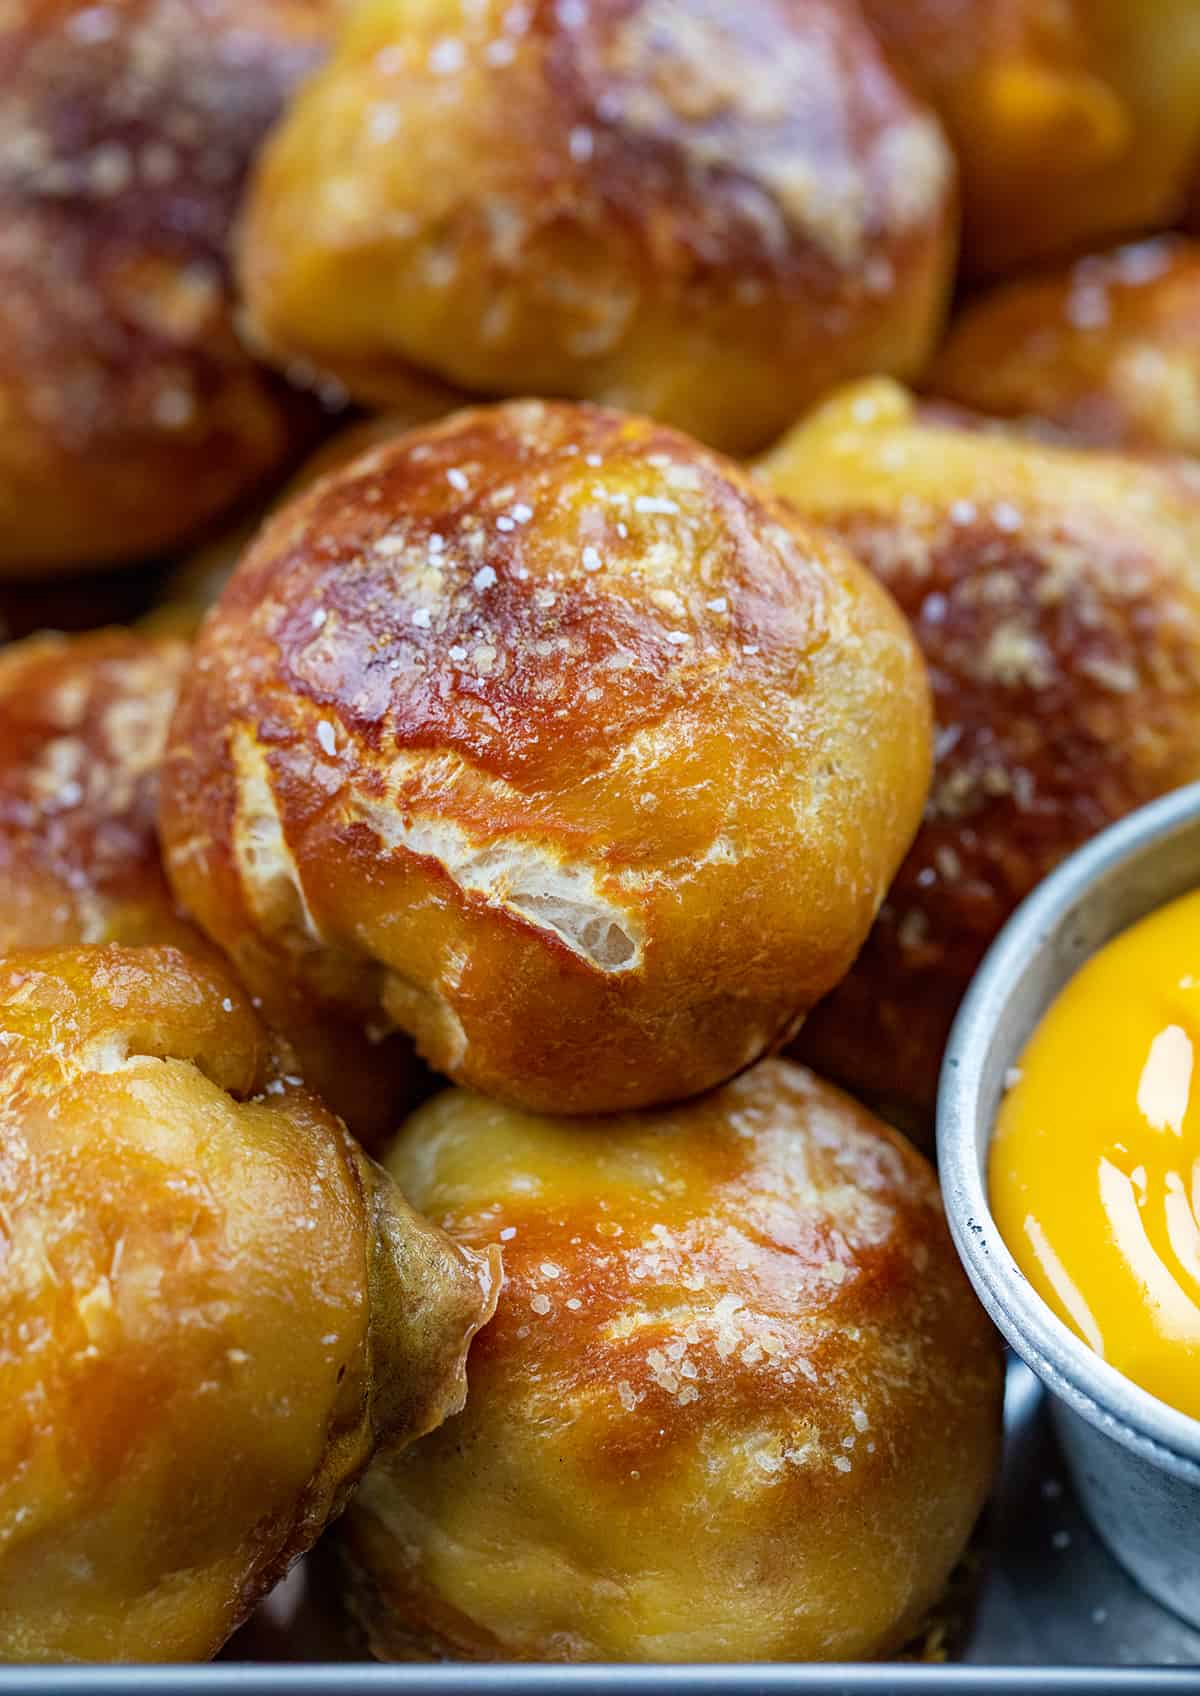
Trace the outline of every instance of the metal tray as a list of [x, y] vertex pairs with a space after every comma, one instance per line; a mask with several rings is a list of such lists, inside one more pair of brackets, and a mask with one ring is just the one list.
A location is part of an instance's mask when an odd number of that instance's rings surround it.
[[232, 1642], [220, 1664], [193, 1668], [89, 1668], [0, 1670], [0, 1696], [200, 1696], [675, 1696], [972, 1696], [1200, 1696], [1200, 1636], [1147, 1598], [1112, 1561], [1083, 1518], [1067, 1487], [1046, 1416], [1042, 1389], [1025, 1366], [1010, 1363], [1006, 1396], [1006, 1450], [1000, 1478], [977, 1547], [980, 1579], [957, 1659], [945, 1663], [815, 1666], [658, 1667], [378, 1666], [355, 1661], [303, 1569], [297, 1571]]

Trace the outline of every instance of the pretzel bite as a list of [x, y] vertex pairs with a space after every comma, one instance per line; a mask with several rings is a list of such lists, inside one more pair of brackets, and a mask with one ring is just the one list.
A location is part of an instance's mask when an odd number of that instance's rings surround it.
[[[191, 654], [180, 640], [112, 629], [74, 638], [42, 637], [13, 645], [0, 654], [0, 954], [20, 948], [92, 942], [174, 943], [191, 953], [214, 954], [211, 943], [180, 915], [163, 871], [157, 819], [159, 776], [168, 725]], [[411, 1048], [400, 1039], [373, 1046], [358, 1027], [332, 1018], [289, 988], [274, 1000], [277, 1018], [300, 1053], [299, 1068], [362, 1137], [370, 1141], [390, 1132], [411, 1103]]]
[[975, 410], [1097, 445], [1133, 450], [1200, 455], [1200, 244], [1170, 237], [1160, 237], [1085, 258], [1059, 272], [1004, 285], [965, 309], [924, 382], [929, 392]]
[[240, 235], [241, 277], [256, 338], [270, 356], [308, 361], [369, 402], [390, 406], [415, 368], [487, 395], [560, 394], [645, 411], [733, 452], [764, 445], [825, 389], [856, 373], [919, 371], [936, 337], [956, 243], [952, 162], [936, 120], [893, 79], [852, 0], [702, 0], [684, 7], [675, 0], [478, 0], [368, 0], [351, 15], [331, 66], [296, 102], [259, 159]]
[[1011, 271], [1038, 259], [1071, 254], [1119, 236], [1170, 225], [1181, 214], [1200, 147], [1200, 15], [1193, 0], [862, 0], [867, 19], [894, 65], [942, 117], [958, 157], [964, 194], [964, 264], [976, 274]]
[[170, 876], [184, 905], [265, 999], [285, 979], [375, 1029], [408, 1029], [431, 1066], [459, 1081], [542, 1111], [599, 1112], [683, 1097], [721, 1081], [780, 1042], [853, 959], [920, 816], [928, 774], [928, 698], [919, 656], [898, 610], [840, 546], [810, 532], [738, 467], [663, 426], [592, 407], [532, 402], [469, 411], [373, 451], [281, 513], [260, 536], [205, 625], [172, 728], [164, 784], [163, 828]]
[[157, 834], [158, 776], [169, 723], [189, 655], [184, 643], [109, 630], [78, 637], [36, 637], [0, 652], [0, 954], [18, 948], [87, 942], [170, 942], [201, 947], [201, 938], [179, 915], [163, 872]]
[[0, 575], [17, 576], [123, 560], [172, 547], [215, 518], [284, 462], [311, 433], [318, 412], [250, 361], [235, 332], [227, 259], [229, 228], [252, 154], [294, 85], [320, 61], [335, 0], [28, 0], [0, 9], [0, 412]]
[[940, 1592], [985, 1498], [997, 1456], [1001, 1376], [998, 1342], [969, 1288], [948, 1238], [932, 1169], [900, 1136], [802, 1067], [771, 1060], [686, 1107], [594, 1125], [525, 1115], [460, 1090], [441, 1095], [415, 1115], [387, 1157], [388, 1168], [426, 1213], [467, 1246], [503, 1242], [506, 1278], [495, 1319], [471, 1347], [467, 1410], [413, 1448], [370, 1469], [340, 1536], [351, 1604], [380, 1658], [684, 1661], [855, 1659], [900, 1648]]
[[416, 1214], [328, 1111], [292, 1077], [232, 978], [169, 947], [107, 947], [22, 952], [0, 959], [0, 1340], [0, 1620], [0, 1658], [11, 1661], [186, 1660], [209, 1655], [336, 1513], [376, 1447], [407, 1444], [463, 1405], [465, 1349], [493, 1303], [499, 1262], [455, 1246]]
[[1015, 906], [1060, 859], [1107, 824], [1172, 787], [1200, 777], [1200, 484], [1193, 470], [1041, 443], [986, 428], [968, 416], [918, 405], [896, 385], [882, 381], [854, 386], [796, 429], [762, 462], [762, 474], [810, 520], [830, 526], [882, 580], [909, 616], [928, 663], [935, 703], [935, 773], [924, 822], [852, 973], [811, 1016], [799, 1042], [801, 1056], [855, 1089], [915, 1111], [921, 1124], [932, 1110], [942, 1052], [955, 1009], [983, 953]]

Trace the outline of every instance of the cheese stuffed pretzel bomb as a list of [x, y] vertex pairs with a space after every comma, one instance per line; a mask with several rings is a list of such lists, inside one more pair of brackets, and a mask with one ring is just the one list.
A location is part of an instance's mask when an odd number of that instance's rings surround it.
[[228, 258], [229, 230], [251, 157], [293, 88], [323, 57], [336, 0], [25, 0], [0, 12], [0, 579], [134, 559], [184, 542], [283, 466], [313, 433], [318, 411], [248, 356], [236, 331]]
[[[213, 944], [182, 916], [164, 873], [158, 826], [159, 778], [167, 731], [191, 651], [182, 640], [116, 628], [73, 637], [49, 636], [25, 639], [0, 651], [0, 951], [81, 943], [174, 944], [191, 954], [215, 957]], [[289, 984], [272, 997], [272, 1015], [298, 1052], [298, 1069], [365, 1141], [391, 1131], [412, 1100], [413, 1067], [407, 1042], [371, 1043], [359, 1027], [319, 1012]]]
[[969, 274], [1009, 275], [1040, 260], [1070, 257], [1102, 243], [1171, 226], [1180, 219], [1200, 152], [1200, 14], [1193, 0], [862, 0], [868, 23], [894, 67], [941, 118], [955, 150], [963, 183], [963, 263]]
[[1092, 445], [1149, 453], [1200, 456], [1200, 243], [1177, 236], [1161, 236], [1086, 256], [1066, 267], [1000, 285], [964, 307], [922, 384], [927, 392], [982, 414], [1007, 419], [1020, 427]]
[[26, 947], [98, 942], [204, 944], [178, 912], [163, 870], [157, 828], [159, 770], [178, 689], [189, 660], [185, 643], [113, 628], [80, 636], [35, 636], [0, 650], [0, 953]]
[[240, 277], [254, 339], [269, 359], [306, 361], [373, 406], [401, 403], [416, 371], [483, 395], [563, 395], [648, 412], [733, 453], [764, 445], [825, 390], [854, 373], [917, 373], [936, 339], [955, 254], [954, 167], [937, 122], [893, 77], [853, 0], [529, 0], [366, 1], [352, 9], [330, 66], [301, 93], [259, 156], [240, 230]]
[[498, 1261], [452, 1244], [415, 1213], [319, 1100], [302, 1088], [231, 977], [170, 948], [113, 946], [13, 953], [0, 959], [0, 1660], [173, 1660], [210, 1656], [337, 1511], [377, 1446], [410, 1442], [463, 1404], [465, 1349], [494, 1302]]
[[958, 1004], [988, 946], [1014, 908], [1059, 861], [1114, 820], [1200, 773], [1200, 485], [1190, 461], [1157, 462], [1046, 443], [946, 407], [922, 403], [882, 378], [849, 388], [806, 419], [760, 462], [761, 474], [811, 522], [830, 528], [886, 584], [909, 616], [930, 670], [936, 723], [934, 779], [923, 823], [853, 970], [812, 1015], [798, 1040], [803, 1058], [856, 1091], [900, 1108], [914, 1128], [931, 1121], [942, 1054]]
[[471, 1659], [688, 1661], [851, 1659], [894, 1652], [917, 1630], [962, 1550], [989, 1486], [998, 1451], [1002, 1373], [999, 1343], [956, 1261], [929, 1163], [858, 1104], [791, 1063], [768, 1060], [718, 1091], [674, 1109], [590, 1123], [528, 1116], [460, 1090], [444, 1093], [414, 1115], [386, 1159], [422, 1209], [465, 1245], [504, 1244], [506, 1280], [495, 1318], [472, 1345], [467, 1408], [408, 1452], [372, 1466], [339, 1534], [349, 1600], [378, 1656], [397, 1659], [446, 1654]]
[[163, 832], [169, 875], [184, 906], [266, 1003], [281, 980], [374, 1030], [407, 1029], [436, 1070], [499, 1097], [548, 1111], [601, 1112], [686, 1096], [721, 1081], [778, 1044], [853, 959], [920, 815], [929, 769], [929, 697], [911, 633], [888, 597], [842, 548], [807, 529], [738, 467], [664, 426], [592, 407], [533, 401], [468, 411], [373, 450], [277, 514], [246, 556], [202, 632], [171, 732], [163, 786]]

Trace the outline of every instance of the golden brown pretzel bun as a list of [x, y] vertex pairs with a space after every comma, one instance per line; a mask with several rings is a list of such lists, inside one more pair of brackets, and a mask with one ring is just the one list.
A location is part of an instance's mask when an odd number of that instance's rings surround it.
[[369, 0], [354, 11], [329, 70], [308, 87], [268, 143], [255, 174], [241, 233], [241, 277], [257, 339], [279, 360], [303, 357], [369, 402], [391, 406], [416, 367], [481, 394], [560, 394], [645, 411], [732, 452], [763, 446], [817, 396], [846, 377], [875, 370], [918, 372], [936, 336], [955, 249], [953, 165], [936, 121], [890, 75], [853, 0], [571, 0], [481, 0]]
[[128, 631], [108, 630], [83, 636], [32, 638], [0, 651], [0, 954], [23, 947], [100, 942], [201, 944], [198, 935], [179, 915], [163, 872], [157, 834], [158, 775], [170, 718], [189, 657], [184, 642], [147, 639]]
[[[174, 943], [191, 953], [212, 954], [211, 943], [180, 916], [164, 874], [157, 825], [159, 771], [169, 722], [191, 652], [181, 640], [112, 629], [72, 638], [32, 638], [0, 652], [0, 951], [82, 942]], [[300, 1054], [299, 1070], [366, 1141], [390, 1132], [412, 1102], [410, 1046], [396, 1039], [380, 1047], [367, 1042], [358, 1027], [332, 1018], [295, 993], [277, 998], [275, 1014]]]
[[142, 622], [142, 629], [193, 638], [206, 613], [219, 597], [239, 561], [269, 514], [280, 504], [346, 464], [371, 447], [388, 441], [408, 429], [448, 413], [463, 400], [449, 391], [429, 387], [423, 408], [415, 401], [409, 412], [392, 412], [363, 419], [336, 432], [307, 459], [275, 500], [202, 546], [169, 575], [158, 602]]
[[316, 411], [251, 362], [235, 332], [226, 257], [229, 228], [251, 156], [292, 88], [322, 58], [334, 0], [29, 0], [0, 10], [0, 411], [0, 575], [16, 576], [132, 558], [176, 545], [222, 513], [286, 460], [312, 431]]
[[162, 816], [170, 877], [184, 905], [265, 999], [285, 979], [376, 1027], [410, 1030], [428, 1063], [459, 1081], [543, 1111], [600, 1112], [682, 1097], [717, 1083], [779, 1043], [852, 960], [919, 818], [928, 774], [928, 698], [919, 657], [896, 607], [840, 547], [812, 534], [737, 467], [664, 426], [591, 407], [532, 402], [468, 411], [374, 451], [281, 512], [259, 537], [205, 625], [171, 733]]
[[934, 1175], [922, 1156], [858, 1105], [798, 1066], [771, 1060], [685, 1107], [593, 1125], [527, 1116], [462, 1091], [442, 1094], [413, 1117], [386, 1160], [395, 1178], [453, 1237], [477, 1248], [502, 1241], [506, 1278], [495, 1319], [472, 1345], [468, 1407], [438, 1433], [370, 1471], [341, 1529], [350, 1601], [381, 1658], [445, 1654], [475, 1659], [685, 1661], [851, 1659], [894, 1651], [915, 1630], [960, 1554], [988, 1489], [997, 1454], [1001, 1376], [999, 1343], [966, 1283], [944, 1223]]
[[1090, 444], [1136, 450], [1200, 455], [1200, 244], [1178, 238], [1160, 237], [1082, 259], [1061, 271], [1004, 285], [965, 308], [923, 384], [929, 392], [982, 413], [1056, 431]]
[[862, 0], [867, 19], [895, 65], [942, 117], [959, 160], [964, 206], [963, 262], [975, 274], [1011, 271], [1038, 259], [1071, 254], [1119, 236], [1170, 225], [1180, 215], [1200, 145], [1200, 13], [1193, 0]]
[[20, 953], [0, 959], [0, 1204], [5, 1250], [0, 1292], [0, 1619], [0, 1659], [21, 1661], [190, 1659], [212, 1654], [257, 1599], [318, 1536], [379, 1444], [404, 1444], [463, 1405], [465, 1348], [493, 1302], [498, 1265], [454, 1245], [415, 1213], [318, 1100], [275, 1066], [265, 1031], [230, 977], [169, 948], [112, 947]]
[[958, 1002], [984, 951], [1014, 907], [1062, 857], [1110, 822], [1175, 785], [1200, 777], [1200, 481], [1183, 461], [1178, 468], [1027, 440], [933, 408], [920, 408], [898, 386], [883, 380], [852, 387], [795, 430], [761, 463], [764, 476], [811, 520], [830, 526], [883, 581], [912, 620], [933, 684], [936, 725], [934, 782], [925, 820], [853, 971], [811, 1016], [798, 1043], [801, 1056], [854, 1088], [928, 1113], [933, 1104], [942, 1050]]

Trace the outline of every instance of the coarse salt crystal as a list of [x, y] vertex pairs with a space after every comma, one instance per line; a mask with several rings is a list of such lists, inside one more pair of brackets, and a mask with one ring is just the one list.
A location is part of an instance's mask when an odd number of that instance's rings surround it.
[[413, 624], [419, 628], [426, 629], [430, 628], [431, 618], [430, 609], [421, 607], [414, 609], [411, 616]]
[[728, 602], [726, 598], [722, 596], [709, 600], [706, 604], [707, 609], [716, 613], [725, 613], [728, 609]]
[[494, 585], [497, 580], [496, 571], [489, 565], [485, 565], [476, 572], [472, 580], [476, 590], [483, 591]]
[[537, 1293], [531, 1299], [530, 1304], [531, 1310], [541, 1316], [547, 1315], [551, 1310], [551, 1301], [545, 1294]]
[[582, 552], [582, 562], [585, 570], [591, 572], [600, 571], [602, 564], [601, 556], [595, 546], [586, 546]]
[[326, 720], [322, 719], [318, 723], [316, 729], [317, 740], [326, 755], [333, 756], [336, 752], [337, 745], [334, 727]]
[[465, 492], [468, 488], [468, 481], [464, 473], [459, 468], [451, 468], [446, 473], [446, 479], [454, 489], [460, 492]]
[[88, 7], [74, 15], [65, 25], [66, 33], [76, 40], [86, 43], [94, 43], [111, 39], [117, 27], [116, 20], [108, 9], [102, 6]]
[[454, 38], [443, 38], [434, 45], [428, 56], [428, 63], [430, 70], [439, 75], [451, 75], [461, 70], [465, 62], [465, 50], [462, 42]]

